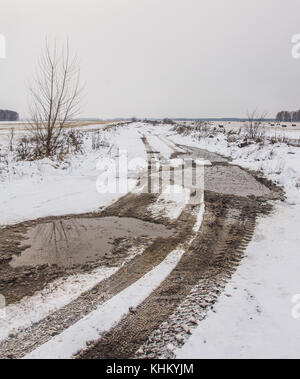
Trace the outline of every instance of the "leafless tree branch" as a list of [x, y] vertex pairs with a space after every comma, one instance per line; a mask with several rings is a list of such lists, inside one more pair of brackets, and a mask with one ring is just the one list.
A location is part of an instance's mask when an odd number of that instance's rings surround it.
[[80, 86], [80, 71], [78, 67], [78, 61], [76, 56], [71, 56], [69, 45], [68, 41], [59, 54], [56, 44], [51, 48], [47, 39], [44, 51], [39, 61], [37, 73], [30, 91], [32, 102], [30, 108], [30, 119], [29, 123], [31, 132], [35, 141], [40, 157], [47, 157], [53, 155], [56, 151], [61, 142], [63, 131], [66, 127], [68, 123], [78, 115], [79, 111], [80, 96], [82, 88]]
[[256, 141], [265, 137], [265, 127], [264, 123], [265, 123], [266, 114], [265, 112], [260, 114], [255, 110], [251, 112], [247, 111], [247, 116], [248, 120], [246, 126], [246, 138], [253, 141]]

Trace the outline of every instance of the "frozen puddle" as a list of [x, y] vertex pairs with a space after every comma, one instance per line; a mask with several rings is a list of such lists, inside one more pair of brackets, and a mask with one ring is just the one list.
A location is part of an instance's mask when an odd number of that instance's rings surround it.
[[106, 217], [104, 218], [77, 218], [65, 220], [59, 220], [38, 225], [29, 229], [25, 236], [26, 240], [24, 243], [29, 246], [20, 256], [14, 256], [10, 264], [13, 268], [28, 266], [55, 265], [62, 267], [70, 267], [96, 261], [105, 255], [111, 253], [120, 238], [132, 239], [141, 238], [155, 239], [159, 237], [170, 237], [174, 232], [164, 226], [146, 222], [133, 218]]

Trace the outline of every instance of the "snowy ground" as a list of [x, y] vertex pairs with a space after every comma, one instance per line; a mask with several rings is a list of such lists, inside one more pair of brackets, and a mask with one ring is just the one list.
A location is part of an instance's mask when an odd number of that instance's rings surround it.
[[268, 358], [299, 358], [300, 346], [300, 320], [292, 318], [292, 308], [296, 305], [291, 302], [294, 295], [300, 293], [300, 286], [299, 273], [300, 269], [299, 246], [300, 240], [298, 231], [300, 219], [299, 220], [300, 203], [293, 205], [283, 203], [276, 206], [276, 212], [273, 217], [260, 220], [253, 239], [246, 251], [246, 257], [239, 268], [215, 307], [200, 324], [190, 339], [182, 349], [177, 352], [177, 358]]
[[[198, 139], [193, 136], [176, 135], [170, 126], [151, 126], [138, 123], [103, 133], [107, 145], [95, 150], [91, 148], [91, 133], [85, 140], [84, 152], [71, 157], [68, 162], [58, 165], [50, 160], [30, 162], [14, 162], [12, 154], [4, 150], [4, 156], [0, 161], [0, 225], [13, 224], [20, 221], [49, 216], [70, 214], [94, 211], [115, 201], [121, 194], [99, 194], [96, 187], [97, 179], [104, 169], [98, 170], [105, 157], [116, 158], [119, 149], [128, 151], [130, 160], [134, 158], [146, 159], [146, 152], [140, 136], [146, 135], [153, 149], [159, 150], [164, 158], [170, 158], [176, 143], [195, 146], [233, 158], [233, 163], [262, 172], [273, 181], [285, 188], [287, 201], [275, 203], [274, 214], [260, 219], [253, 239], [246, 251], [246, 256], [213, 310], [200, 324], [183, 348], [176, 352], [177, 358], [298, 358], [300, 350], [300, 314], [295, 300], [299, 302], [300, 286], [299, 273], [300, 269], [299, 238], [298, 229], [300, 222], [300, 148], [290, 147], [284, 144], [266, 144], [262, 146], [255, 144], [241, 148], [235, 143], [228, 144], [226, 135], [220, 133], [213, 138]], [[96, 311], [66, 334], [65, 339], [73, 344], [74, 333], [79, 335], [76, 343], [61, 353], [55, 350], [59, 356], [69, 357], [82, 347], [87, 339], [95, 338], [100, 335], [93, 325], [101, 314], [109, 321], [102, 327], [107, 329], [129, 309], [128, 297], [134, 307], [166, 277], [181, 257], [180, 252], [174, 252], [163, 263], [124, 292]], [[25, 322], [19, 326], [19, 313], [23, 307], [7, 309], [18, 318], [13, 327], [25, 326], [43, 317], [54, 309], [68, 303], [82, 292], [112, 273], [100, 270], [88, 275], [70, 278], [58, 289], [48, 288], [30, 300], [45, 305], [39, 314], [32, 314], [26, 298]], [[158, 203], [152, 212], [166, 211], [170, 218], [178, 217], [182, 201], [179, 197], [169, 209], [165, 206], [170, 200], [165, 196], [161, 196], [162, 210]], [[291, 138], [300, 139], [300, 132], [298, 127], [287, 130]], [[38, 357], [49, 353], [49, 344], [34, 353]], [[0, 145], [5, 149], [8, 134], [0, 133]], [[123, 305], [117, 309], [114, 320], [106, 316], [115, 312], [117, 300]], [[204, 211], [202, 207], [195, 229], [199, 229]], [[164, 143], [164, 135], [172, 140], [175, 145]], [[52, 342], [61, 347], [59, 337]], [[83, 329], [87, 332], [81, 338], [79, 332]], [[142, 282], [144, 291], [139, 290]], [[41, 297], [47, 297], [47, 303]], [[131, 176], [138, 173], [138, 168]]]
[[300, 223], [300, 191], [299, 187], [300, 177], [300, 148], [288, 147], [283, 144], [260, 146], [252, 145], [243, 149], [233, 145], [228, 146], [225, 136], [220, 135], [214, 138], [197, 141], [190, 137], [172, 136], [174, 141], [198, 146], [233, 158], [233, 162], [250, 169], [262, 171], [266, 176], [284, 187], [287, 197], [287, 201], [276, 203], [274, 212], [271, 216], [260, 219], [253, 239], [245, 253], [245, 257], [232, 280], [227, 286], [214, 309], [198, 327], [187, 343], [175, 354], [180, 358], [299, 358], [300, 348], [300, 324], [299, 303], [300, 283], [299, 277], [300, 265], [299, 245], [300, 241], [298, 230]]
[[105, 169], [98, 169], [104, 157], [115, 158], [118, 153], [118, 148], [128, 150], [129, 159], [146, 156], [144, 147], [137, 129], [133, 127], [126, 127], [113, 131], [102, 132], [104, 140], [108, 146], [93, 151], [91, 145], [92, 133], [88, 133], [84, 143], [84, 153], [73, 156], [66, 162], [58, 165], [54, 160], [46, 159], [32, 162], [24, 161], [15, 162], [12, 155], [4, 149], [7, 144], [7, 135], [0, 138], [3, 148], [3, 159], [0, 159], [0, 225], [6, 225], [41, 217], [80, 213], [94, 211], [113, 202], [123, 194], [112, 193], [100, 194], [96, 186], [98, 179]]

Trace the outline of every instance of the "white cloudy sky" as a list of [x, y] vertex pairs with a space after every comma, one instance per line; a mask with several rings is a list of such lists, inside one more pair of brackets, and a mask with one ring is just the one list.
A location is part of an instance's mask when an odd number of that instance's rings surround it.
[[300, 33], [300, 0], [53, 0], [0, 0], [0, 34], [5, 35], [7, 42], [7, 60], [0, 60], [0, 108], [16, 109], [25, 117], [28, 101], [27, 86], [35, 70], [37, 60], [46, 35], [62, 42], [68, 35], [72, 49], [80, 56], [82, 76], [86, 84], [84, 100], [82, 106], [82, 116], [111, 117], [123, 116], [158, 117], [205, 117], [244, 116], [247, 110], [257, 108], [268, 112], [271, 117], [280, 109], [300, 109], [300, 60], [293, 59], [291, 53], [291, 35]]

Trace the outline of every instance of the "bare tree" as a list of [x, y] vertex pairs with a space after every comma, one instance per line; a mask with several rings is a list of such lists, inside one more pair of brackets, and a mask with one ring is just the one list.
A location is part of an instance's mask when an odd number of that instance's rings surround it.
[[11, 153], [13, 150], [14, 142], [15, 130], [13, 127], [10, 129], [9, 138], [9, 149]]
[[32, 136], [35, 143], [36, 153], [39, 157], [47, 157], [55, 154], [62, 143], [63, 131], [70, 122], [79, 112], [79, 99], [81, 90], [80, 85], [80, 73], [76, 56], [71, 56], [68, 41], [59, 53], [55, 43], [53, 48], [50, 47], [48, 41], [46, 40], [44, 51], [40, 59], [37, 73], [33, 85], [30, 89], [32, 99], [32, 103], [30, 109], [30, 119], [29, 123]]
[[264, 123], [265, 121], [266, 113], [262, 113], [260, 116], [257, 112], [258, 111], [254, 111], [250, 113], [248, 111], [248, 120], [246, 126], [246, 138], [250, 140], [256, 141], [265, 137], [265, 127]]

